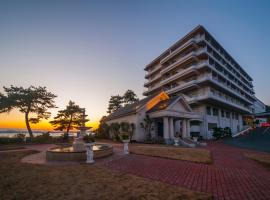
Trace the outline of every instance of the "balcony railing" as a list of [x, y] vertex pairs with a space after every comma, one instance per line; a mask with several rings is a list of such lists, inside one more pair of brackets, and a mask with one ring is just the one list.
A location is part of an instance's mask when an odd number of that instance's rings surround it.
[[198, 43], [201, 39], [202, 38], [197, 39], [199, 38], [192, 38], [185, 43], [179, 47], [167, 56], [160, 61], [161, 64], [167, 61], [178, 54], [182, 51], [184, 50], [191, 45], [196, 45], [196, 43]]
[[207, 51], [205, 50], [207, 49], [203, 48], [197, 51], [190, 52], [190, 53], [184, 56], [177, 61], [175, 62], [163, 69], [161, 71], [162, 74], [166, 73], [178, 66], [191, 58], [195, 58], [199, 55]]

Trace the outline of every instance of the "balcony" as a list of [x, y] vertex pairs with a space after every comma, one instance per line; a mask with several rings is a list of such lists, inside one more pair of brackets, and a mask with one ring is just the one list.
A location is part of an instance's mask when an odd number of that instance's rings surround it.
[[[214, 65], [209, 63], [210, 68], [221, 76], [232, 84], [246, 94], [250, 97], [254, 99], [255, 101], [255, 99], [254, 95], [250, 94], [250, 93], [239, 86], [234, 82], [233, 81], [229, 79], [229, 77], [223, 74], [223, 73], [216, 69]], [[207, 54], [219, 64], [224, 67], [224, 65], [222, 64], [217, 60], [213, 57], [207, 52]], [[227, 84], [226, 86], [228, 87]]]
[[153, 83], [158, 80], [162, 77], [161, 74], [158, 74], [157, 76], [145, 83], [144, 84], [145, 87], [147, 87]]
[[193, 80], [188, 82], [187, 82], [176, 86], [171, 88], [165, 89], [165, 91], [169, 94], [170, 94], [181, 91], [192, 88], [193, 87], [197, 87], [197, 80]]
[[162, 64], [178, 54], [190, 46], [196, 46], [196, 45], [201, 39], [192, 38], [178, 48], [171, 53], [160, 61], [161, 65]]
[[148, 78], [152, 75], [159, 71], [159, 70], [164, 66], [160, 65], [158, 66], [153, 70], [148, 72], [145, 76], [145, 78]]
[[157, 85], [151, 88], [150, 88], [142, 93], [144, 94], [142, 95], [147, 95], [152, 92], [155, 91], [155, 90], [160, 88], [161, 86], [162, 85], [158, 84]]
[[[239, 73], [240, 73], [241, 77], [241, 79], [242, 78], [248, 82], [250, 82], [243, 74], [242, 76], [242, 72], [241, 72], [234, 67], [234, 65], [232, 65], [230, 61], [214, 47], [213, 46], [211, 43], [204, 39], [204, 42], [208, 45], [213, 49], [214, 49], [214, 51], [218, 53], [230, 66]], [[236, 77], [242, 82], [243, 82], [240, 78], [240, 77]], [[229, 72], [233, 74], [231, 71]], [[249, 85], [248, 87], [250, 87]]]
[[196, 59], [197, 56], [207, 51], [205, 50], [207, 49], [204, 48], [200, 49], [201, 50], [191, 52], [178, 60], [178, 61], [175, 62], [165, 68], [161, 70], [161, 73], [164, 74], [170, 71], [176, 67], [180, 65], [188, 60], [192, 58]]
[[248, 108], [233, 102], [225, 99], [226, 98], [221, 97], [210, 92], [207, 92], [209, 93], [199, 95], [194, 97], [187, 97], [186, 99], [188, 103], [194, 103], [199, 101], [203, 101], [211, 99], [212, 100], [217, 101], [222, 104], [224, 104], [228, 106], [233, 107], [237, 109], [239, 109], [245, 112], [250, 112], [250, 108], [249, 110]]

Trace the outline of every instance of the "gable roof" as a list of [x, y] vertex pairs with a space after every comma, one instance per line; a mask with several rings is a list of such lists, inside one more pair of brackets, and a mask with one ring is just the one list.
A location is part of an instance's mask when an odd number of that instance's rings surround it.
[[147, 113], [158, 111], [163, 110], [167, 108], [175, 102], [179, 97], [180, 96], [174, 96], [176, 97], [172, 97], [168, 99], [161, 101], [149, 110], [148, 109]]
[[143, 99], [138, 101], [138, 102], [124, 106], [125, 107], [120, 108], [106, 117], [105, 120], [106, 121], [112, 120], [120, 117], [126, 116], [131, 114], [135, 114], [137, 109], [145, 105], [149, 100], [153, 98], [153, 96], [148, 96], [150, 97], [147, 97]]

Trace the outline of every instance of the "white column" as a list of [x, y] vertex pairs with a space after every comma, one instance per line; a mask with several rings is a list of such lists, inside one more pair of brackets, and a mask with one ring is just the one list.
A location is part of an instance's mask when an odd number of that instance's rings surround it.
[[186, 133], [187, 129], [186, 126], [187, 128], [186, 124], [186, 120], [184, 120], [186, 119], [182, 120], [182, 136], [183, 138], [187, 137], [187, 131]]
[[174, 139], [174, 130], [175, 132], [174, 127], [174, 122], [173, 118], [171, 118], [169, 119], [170, 131], [170, 139]]
[[163, 136], [166, 144], [167, 142], [168, 144], [169, 138], [169, 124], [168, 117], [163, 117]]
[[186, 120], [186, 134], [189, 139], [190, 137], [190, 120]]

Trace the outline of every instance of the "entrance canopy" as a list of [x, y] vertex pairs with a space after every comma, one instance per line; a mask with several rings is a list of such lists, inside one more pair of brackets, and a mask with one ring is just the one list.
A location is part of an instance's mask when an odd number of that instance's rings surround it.
[[177, 97], [172, 97], [168, 99], [161, 101], [150, 109], [150, 110], [146, 111], [150, 118], [157, 118], [168, 117], [172, 117], [176, 119], [195, 119], [201, 121], [202, 119], [201, 115], [198, 114], [192, 111], [192, 110], [188, 104], [182, 96], [175, 96]]

